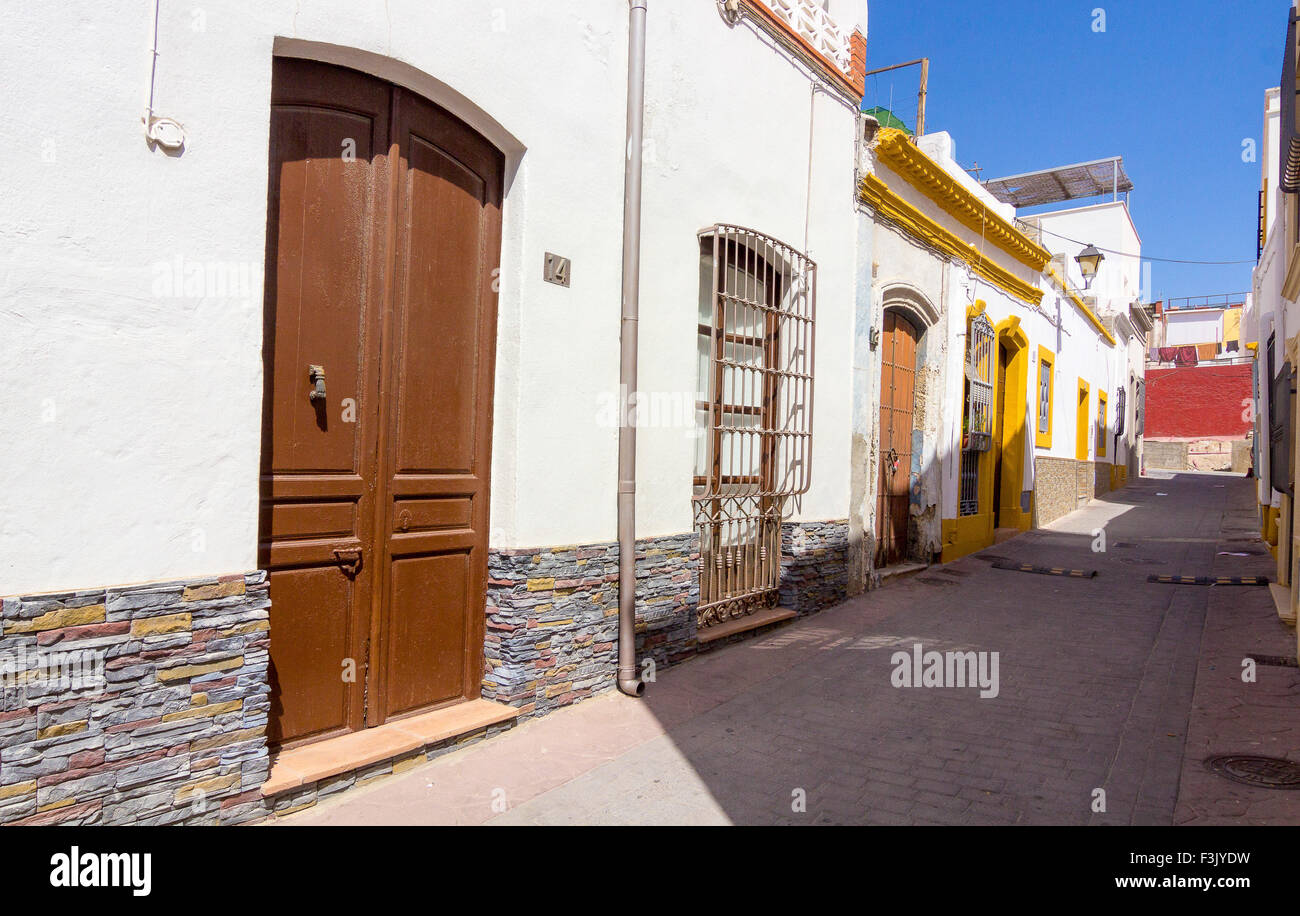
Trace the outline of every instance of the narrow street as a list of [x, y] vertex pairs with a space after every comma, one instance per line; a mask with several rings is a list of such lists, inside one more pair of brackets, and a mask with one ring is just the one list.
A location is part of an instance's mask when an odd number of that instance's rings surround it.
[[[1300, 670], [1261, 664], [1255, 683], [1242, 682], [1242, 659], [1249, 654], [1294, 657], [1294, 633], [1278, 620], [1267, 588], [1172, 585], [1147, 582], [1149, 574], [1275, 577], [1272, 558], [1259, 538], [1253, 483], [1237, 475], [1154, 472], [1043, 528], [848, 601], [838, 607], [662, 672], [641, 701], [610, 692], [406, 772], [353, 790], [279, 821], [290, 824], [1055, 824], [1294, 823], [1300, 816], [1300, 793], [1243, 786], [1207, 771], [1202, 760], [1223, 753], [1300, 754]], [[982, 697], [978, 687], [895, 687], [893, 655], [918, 643], [930, 650], [998, 653], [996, 696]], [[1037, 566], [1098, 571], [1092, 579], [993, 568], [999, 558]], [[1095, 810], [1096, 789], [1105, 789], [1105, 811]]]

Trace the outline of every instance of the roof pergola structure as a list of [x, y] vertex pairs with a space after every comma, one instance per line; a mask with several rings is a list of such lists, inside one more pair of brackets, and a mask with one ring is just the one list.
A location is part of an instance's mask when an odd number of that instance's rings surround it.
[[1124, 170], [1122, 157], [1113, 157], [993, 179], [983, 182], [984, 187], [999, 200], [1019, 208], [1029, 207], [1077, 199], [1111, 195], [1113, 200], [1118, 200], [1121, 192], [1126, 194], [1133, 189], [1133, 183]]

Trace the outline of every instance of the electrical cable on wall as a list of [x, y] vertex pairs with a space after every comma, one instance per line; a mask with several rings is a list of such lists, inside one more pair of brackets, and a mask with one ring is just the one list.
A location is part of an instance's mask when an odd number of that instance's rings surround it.
[[147, 140], [151, 146], [158, 145], [169, 151], [178, 150], [185, 144], [185, 133], [182, 125], [172, 118], [155, 116], [153, 107], [158, 53], [158, 29], [161, 0], [155, 0], [153, 10], [150, 75], [148, 97], [143, 121]]
[[[1093, 245], [1101, 252], [1118, 256], [1136, 258], [1147, 261], [1196, 265], [1228, 265], [1251, 264], [1257, 263], [1255, 259], [1237, 260], [1196, 260], [1167, 258], [1117, 251]], [[1082, 245], [1089, 244], [1046, 229], [1039, 226], [1039, 230], [1043, 233], [1071, 243]]]

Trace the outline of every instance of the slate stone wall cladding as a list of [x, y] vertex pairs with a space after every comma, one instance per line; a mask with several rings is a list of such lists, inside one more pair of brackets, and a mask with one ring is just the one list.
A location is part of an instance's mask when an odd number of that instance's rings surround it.
[[[489, 561], [483, 697], [519, 707], [524, 716], [545, 713], [614, 686], [617, 660], [618, 548], [616, 542], [597, 545], [490, 551]], [[638, 659], [653, 658], [657, 669], [668, 666], [695, 654], [699, 553], [698, 535], [691, 533], [637, 541], [637, 631]]]
[[849, 525], [847, 520], [783, 523], [781, 536], [782, 546], [780, 581], [780, 605], [797, 611], [801, 615], [826, 608], [846, 600], [848, 595]]
[[268, 674], [270, 604], [264, 571], [235, 576], [2, 599], [0, 624], [0, 824], [229, 824], [260, 817], [265, 812], [259, 791], [269, 769], [265, 734], [270, 706]]

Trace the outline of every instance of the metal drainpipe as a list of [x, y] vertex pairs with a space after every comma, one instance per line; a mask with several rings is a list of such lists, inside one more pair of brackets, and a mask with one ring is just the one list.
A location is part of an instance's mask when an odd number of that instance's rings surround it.
[[637, 388], [638, 329], [642, 170], [642, 145], [644, 113], [645, 32], [648, 0], [629, 0], [629, 37], [623, 238], [620, 391], [627, 400], [621, 412], [618, 451], [619, 624], [617, 687], [625, 694], [635, 697], [643, 696], [645, 686], [637, 671], [635, 640], [635, 559], [636, 428], [632, 420]]

